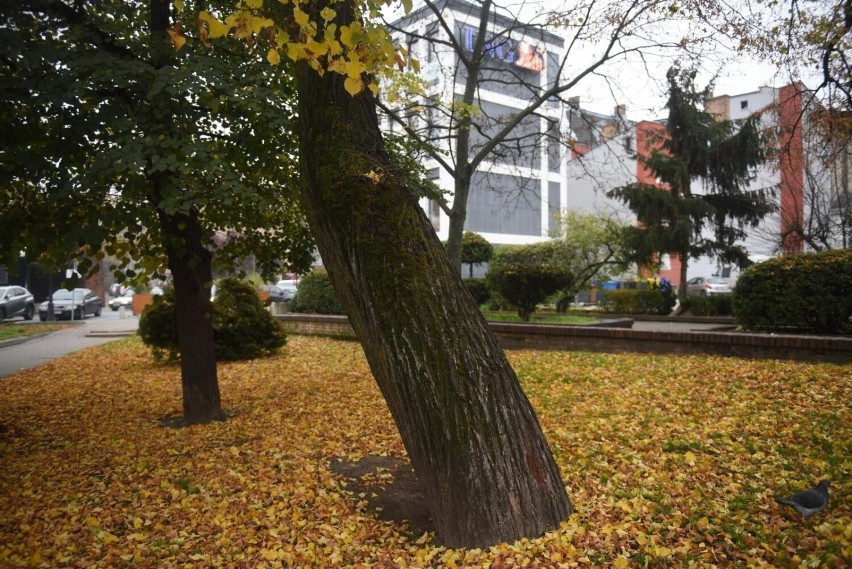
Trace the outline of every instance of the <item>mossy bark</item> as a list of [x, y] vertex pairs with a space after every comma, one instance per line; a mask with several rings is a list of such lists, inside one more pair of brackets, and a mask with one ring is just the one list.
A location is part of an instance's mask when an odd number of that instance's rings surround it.
[[353, 98], [343, 88], [343, 78], [334, 72], [321, 77], [306, 65], [297, 64], [300, 143], [303, 205], [329, 275], [365, 351], [370, 367], [393, 415], [414, 468], [424, 488], [440, 541], [449, 546], [483, 546], [541, 534], [555, 527], [571, 514], [571, 506], [558, 470], [534, 412], [506, 358], [462, 282], [458, 271], [452, 268], [430, 224], [409, 188], [399, 182], [381, 139], [372, 95], [367, 91]]

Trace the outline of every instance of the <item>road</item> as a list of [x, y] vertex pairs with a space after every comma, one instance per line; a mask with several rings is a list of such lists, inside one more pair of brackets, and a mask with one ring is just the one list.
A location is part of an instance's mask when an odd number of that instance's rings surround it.
[[[100, 317], [88, 317], [84, 322], [53, 333], [17, 344], [0, 347], [0, 378], [23, 370], [32, 368], [87, 347], [98, 345], [115, 340], [123, 335], [134, 334], [138, 324], [138, 318], [127, 313], [125, 318], [119, 318], [119, 313], [105, 310]], [[11, 322], [21, 322], [18, 318]]]

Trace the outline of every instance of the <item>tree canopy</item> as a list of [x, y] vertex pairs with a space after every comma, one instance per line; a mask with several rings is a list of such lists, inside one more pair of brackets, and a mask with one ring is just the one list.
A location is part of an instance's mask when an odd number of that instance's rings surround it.
[[698, 90], [694, 83], [696, 72], [673, 67], [669, 71], [668, 120], [646, 158], [640, 158], [658, 180], [659, 185], [634, 183], [611, 190], [608, 195], [625, 203], [637, 216], [638, 226], [630, 228], [628, 238], [634, 261], [647, 266], [656, 266], [662, 254], [677, 254], [681, 261], [680, 298], [685, 297], [686, 273], [689, 259], [709, 255], [717, 256], [725, 262], [745, 266], [749, 263], [747, 253], [740, 241], [745, 235], [745, 225], [756, 226], [774, 207], [771, 198], [772, 188], [751, 188], [752, 173], [766, 158], [767, 144], [758, 115], [739, 122], [718, 120], [701, 108], [710, 90]]
[[[146, 32], [147, 3], [43, 2], [3, 2], [7, 22], [0, 29], [0, 72], [4, 87], [0, 99], [2, 182], [8, 197], [0, 207], [4, 256], [21, 250], [56, 266], [78, 256], [85, 267], [92, 257], [109, 256], [132, 277], [139, 273], [155, 276], [165, 273], [165, 253], [159, 215], [198, 210], [205, 244], [211, 248], [217, 231], [229, 236], [216, 255], [225, 264], [253, 253], [264, 273], [272, 273], [283, 263], [303, 268], [309, 261], [312, 245], [301, 214], [288, 186], [293, 184], [295, 143], [288, 123], [293, 90], [283, 68], [255, 65], [255, 57], [241, 41], [206, 47], [196, 40], [177, 53], [172, 49], [162, 64], [156, 62]], [[165, 181], [155, 192], [150, 181], [155, 174]]]

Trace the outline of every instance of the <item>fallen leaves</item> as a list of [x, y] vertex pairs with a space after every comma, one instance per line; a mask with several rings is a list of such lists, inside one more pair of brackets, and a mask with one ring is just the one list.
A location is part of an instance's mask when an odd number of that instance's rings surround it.
[[[5, 378], [0, 386], [0, 566], [63, 567], [548, 567], [791, 566], [848, 566], [852, 560], [852, 517], [849, 501], [852, 381], [849, 366], [713, 358], [528, 352], [509, 354], [549, 439], [577, 512], [547, 535], [481, 550], [435, 547], [432, 535], [412, 534], [406, 526], [381, 520], [367, 510], [367, 499], [349, 492], [327, 465], [332, 456], [354, 461], [367, 455], [405, 456], [397, 431], [356, 343], [293, 337], [281, 357], [218, 366], [227, 421], [177, 430], [161, 427], [159, 419], [180, 414], [179, 368], [155, 364], [136, 340], [124, 341], [93, 349]], [[829, 510], [805, 521], [775, 505], [771, 497], [799, 490], [824, 477], [834, 480]]]

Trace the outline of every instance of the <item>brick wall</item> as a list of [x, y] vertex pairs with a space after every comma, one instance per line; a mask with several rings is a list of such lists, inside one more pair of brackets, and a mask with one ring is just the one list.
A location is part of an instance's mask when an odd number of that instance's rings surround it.
[[[783, 359], [845, 363], [852, 363], [852, 336], [835, 337], [702, 331], [698, 332], [658, 332], [634, 330], [622, 327], [550, 325], [490, 322], [490, 325], [503, 349], [569, 350], [611, 352], [630, 352], [668, 354], [703, 354], [762, 359]], [[355, 339], [355, 333], [345, 316], [302, 315], [287, 314], [279, 316], [288, 333]], [[624, 327], [624, 321], [616, 324]]]

